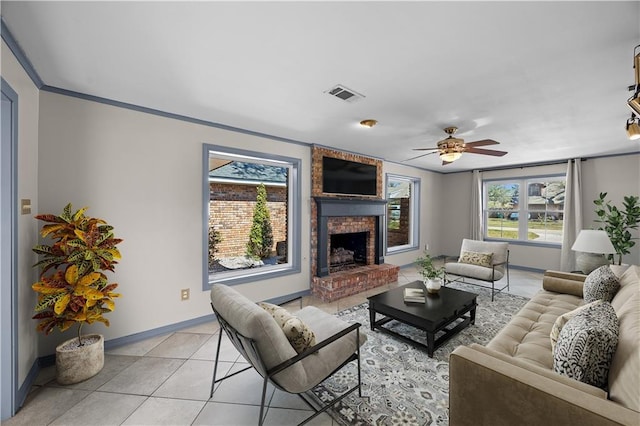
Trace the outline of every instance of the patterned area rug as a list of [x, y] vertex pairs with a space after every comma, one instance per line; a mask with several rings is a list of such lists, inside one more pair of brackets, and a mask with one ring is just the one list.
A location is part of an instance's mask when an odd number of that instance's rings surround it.
[[[332, 408], [331, 415], [341, 425], [448, 425], [449, 354], [458, 346], [476, 343], [483, 345], [489, 342], [510, 319], [529, 299], [504, 293], [496, 294], [494, 302], [491, 302], [491, 291], [483, 288], [460, 283], [453, 283], [449, 286], [478, 294], [475, 324], [464, 329], [435, 351], [433, 358], [428, 357], [426, 351], [410, 345], [384, 333], [370, 330], [368, 304], [362, 304], [335, 314], [348, 322], [358, 322], [362, 324], [360, 330], [366, 334], [368, 339], [361, 349], [362, 399], [356, 391]], [[355, 365], [349, 365], [313, 390], [314, 396], [323, 401], [329, 401], [349, 388], [357, 379], [357, 369]], [[394, 321], [385, 326], [426, 344], [424, 333], [412, 327]]]

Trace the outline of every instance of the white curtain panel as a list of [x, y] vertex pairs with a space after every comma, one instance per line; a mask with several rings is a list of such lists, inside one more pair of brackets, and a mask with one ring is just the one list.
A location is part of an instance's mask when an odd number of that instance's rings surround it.
[[582, 201], [582, 190], [581, 159], [568, 160], [566, 179], [563, 235], [562, 244], [560, 269], [567, 272], [575, 270], [575, 262], [576, 254], [571, 248], [583, 226]]
[[471, 239], [478, 240], [483, 240], [483, 217], [482, 194], [482, 182], [480, 172], [479, 170], [474, 170], [472, 174], [471, 208], [470, 211], [471, 215], [470, 222]]

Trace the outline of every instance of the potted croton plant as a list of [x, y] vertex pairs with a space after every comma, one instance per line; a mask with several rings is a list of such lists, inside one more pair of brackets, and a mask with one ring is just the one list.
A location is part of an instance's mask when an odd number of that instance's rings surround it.
[[39, 294], [33, 318], [39, 320], [37, 330], [47, 335], [56, 329], [63, 332], [73, 326], [77, 326], [77, 336], [58, 345], [56, 349], [56, 363], [57, 381], [61, 384], [73, 384], [87, 379], [98, 373], [104, 365], [104, 337], [98, 334], [81, 335], [82, 325], [101, 322], [109, 327], [109, 321], [102, 315], [114, 310], [114, 298], [121, 296], [113, 292], [118, 284], [110, 283], [104, 271], [113, 271], [121, 256], [116, 246], [123, 240], [114, 237], [113, 228], [101, 219], [85, 216], [86, 207], [73, 212], [72, 205], [68, 204], [60, 215], [47, 214], [37, 215], [36, 219], [46, 222], [39, 234], [44, 238], [48, 237], [53, 241], [51, 245], [39, 244], [32, 250], [43, 258], [33, 266], [41, 269], [39, 281], [31, 286]]

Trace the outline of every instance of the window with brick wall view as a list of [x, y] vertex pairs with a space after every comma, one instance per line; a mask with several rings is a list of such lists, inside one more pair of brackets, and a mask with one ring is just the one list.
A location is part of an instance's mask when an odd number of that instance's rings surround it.
[[386, 226], [387, 252], [390, 252], [414, 248], [418, 245], [417, 226], [417, 221], [415, 218], [419, 217], [418, 207], [419, 181], [413, 178], [401, 176], [387, 175], [386, 192], [387, 207]]
[[290, 240], [291, 228], [290, 218], [291, 214], [290, 202], [292, 194], [291, 175], [293, 165], [287, 162], [274, 159], [232, 155], [226, 152], [208, 151], [208, 185], [209, 191], [208, 210], [207, 267], [209, 283], [237, 279], [241, 282], [252, 281], [257, 275], [264, 279], [264, 274], [272, 272], [281, 272], [292, 267]]
[[492, 239], [521, 240], [534, 243], [561, 244], [562, 240], [564, 208], [565, 186], [566, 181], [565, 176], [552, 176], [550, 177], [484, 181], [484, 202], [485, 238]]

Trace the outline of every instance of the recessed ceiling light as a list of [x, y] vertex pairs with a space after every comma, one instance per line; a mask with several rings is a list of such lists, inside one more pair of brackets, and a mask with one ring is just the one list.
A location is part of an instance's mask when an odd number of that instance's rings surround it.
[[360, 121], [360, 125], [364, 127], [368, 127], [370, 128], [376, 125], [377, 124], [377, 120], [373, 119], [367, 119]]

